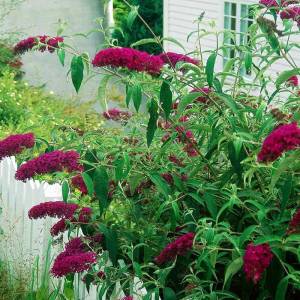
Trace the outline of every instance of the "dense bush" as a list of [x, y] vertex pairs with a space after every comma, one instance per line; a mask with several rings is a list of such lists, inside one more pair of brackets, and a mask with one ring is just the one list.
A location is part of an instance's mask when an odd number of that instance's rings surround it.
[[6, 70], [14, 72], [16, 76], [20, 76], [21, 75], [20, 68], [22, 64], [22, 63], [18, 57], [14, 52], [12, 48], [8, 47], [5, 43], [0, 43], [0, 75], [1, 77]]
[[[117, 39], [119, 46], [124, 47], [130, 47], [130, 45], [140, 40], [148, 38], [153, 38], [153, 35], [149, 31], [149, 30], [146, 26], [141, 20], [137, 18], [134, 22], [130, 28], [127, 21], [127, 17], [130, 11], [130, 9], [122, 0], [114, 1], [114, 16], [116, 24], [116, 27], [113, 33], [113, 38]], [[152, 29], [154, 33], [158, 36], [163, 36], [163, 0], [157, 0], [153, 1], [149, 0], [132, 0], [128, 2], [132, 5], [139, 7], [138, 11], [142, 17]], [[138, 46], [136, 48], [153, 54], [157, 54], [163, 52], [160, 46], [156, 44], [147, 44]]]
[[96, 130], [100, 128], [102, 122], [98, 115], [92, 109], [92, 103], [80, 103], [77, 101], [64, 100], [44, 91], [43, 89], [33, 87], [22, 81], [15, 80], [15, 73], [5, 72], [0, 79], [0, 138], [12, 132], [21, 132], [25, 130], [30, 130], [37, 134], [42, 138], [49, 138], [54, 132], [73, 131], [83, 132], [87, 130]]
[[[76, 273], [80, 273], [88, 288], [92, 283], [98, 286], [99, 299], [106, 292], [109, 298], [119, 280], [127, 294], [132, 295], [132, 277], [141, 279], [148, 292], [144, 299], [151, 299], [152, 292], [164, 299], [298, 299], [300, 286], [299, 259], [299, 165], [300, 129], [297, 124], [299, 120], [299, 69], [290, 58], [290, 50], [298, 46], [291, 43], [287, 46], [285, 37], [290, 36], [295, 18], [285, 21], [282, 32], [277, 31], [278, 13], [283, 18], [291, 16], [286, 10], [287, 4], [279, 7], [276, 1], [262, 1], [263, 6], [256, 6], [258, 21], [249, 28], [247, 43], [243, 45], [224, 45], [211, 51], [207, 60], [200, 62], [179, 54], [170, 53], [155, 57], [126, 49], [113, 49], [98, 53], [92, 62], [93, 67], [99, 67], [107, 75], [102, 78], [101, 89], [115, 77], [126, 85], [126, 102], [138, 111], [145, 100], [149, 114], [138, 114], [112, 109], [102, 114], [108, 121], [108, 128], [100, 133], [91, 131], [81, 134], [75, 133], [52, 144], [52, 150], [40, 148], [40, 156], [21, 165], [16, 175], [20, 180], [32, 177], [48, 179], [63, 183], [63, 202], [47, 202], [34, 207], [29, 212], [29, 218], [57, 217], [61, 220], [51, 228], [52, 237], [59, 237], [62, 232], [68, 231], [70, 239], [63, 251], [55, 260], [51, 271], [54, 276], [66, 278], [65, 284], [70, 285]], [[83, 79], [84, 62], [88, 63], [85, 55], [72, 53], [71, 76], [77, 91]], [[229, 46], [239, 54], [228, 61], [222, 72], [215, 71], [215, 63], [218, 56], [222, 58]], [[17, 136], [1, 142], [2, 152], [11, 155], [19, 148], [22, 138]], [[267, 72], [276, 60], [285, 60], [290, 67], [275, 78], [269, 76]], [[70, 47], [62, 43], [56, 50], [60, 60]], [[246, 80], [240, 71], [243, 67], [252, 76]], [[111, 132], [114, 122], [119, 122], [122, 127]], [[292, 35], [300, 34], [298, 29], [293, 29]], [[45, 45], [40, 45], [39, 51], [45, 49]], [[77, 233], [80, 226], [82, 234]]]

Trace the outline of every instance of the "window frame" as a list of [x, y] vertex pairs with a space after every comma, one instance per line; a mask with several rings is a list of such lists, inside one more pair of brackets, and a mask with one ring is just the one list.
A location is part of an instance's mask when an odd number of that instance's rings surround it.
[[[225, 0], [221, 2], [223, 3], [222, 8], [223, 21], [222, 22], [222, 30], [229, 30], [225, 28], [225, 19], [226, 17], [231, 18], [235, 18], [235, 30], [236, 32], [235, 37], [235, 41], [236, 45], [241, 45], [241, 36], [244, 32], [241, 31], [242, 27], [242, 5], [246, 5], [248, 7], [255, 3], [254, 1], [240, 0]], [[227, 15], [225, 12], [226, 3], [232, 4], [236, 4], [236, 16], [232, 16], [232, 11], [230, 11], [231, 15]], [[230, 52], [229, 56], [223, 57], [223, 68], [224, 66], [228, 60], [232, 58]], [[223, 44], [228, 44], [229, 43], [225, 43], [225, 36], [223, 33]], [[251, 19], [249, 18], [245, 18], [248, 23]], [[250, 75], [242, 74], [248, 77], [252, 75]], [[249, 24], [247, 24], [247, 29], [249, 28]], [[246, 30], [245, 33], [247, 32]]]

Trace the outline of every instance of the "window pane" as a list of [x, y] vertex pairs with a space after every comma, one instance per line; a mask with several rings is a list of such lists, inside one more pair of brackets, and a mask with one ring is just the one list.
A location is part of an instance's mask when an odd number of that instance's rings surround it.
[[226, 16], [225, 15], [224, 22], [224, 29], [226, 29], [230, 30], [231, 27], [230, 22], [230, 18]]
[[236, 16], [237, 8], [237, 4], [236, 3], [232, 3], [231, 8], [232, 9], [231, 14], [232, 16]]
[[228, 16], [232, 15], [231, 14], [231, 6], [229, 2], [225, 2], [224, 14]]
[[241, 7], [241, 18], [248, 18], [248, 13], [249, 15], [248, 10], [248, 5], [246, 5], [242, 4]]
[[236, 19], [235, 18], [231, 18], [231, 30], [235, 31], [236, 29]]

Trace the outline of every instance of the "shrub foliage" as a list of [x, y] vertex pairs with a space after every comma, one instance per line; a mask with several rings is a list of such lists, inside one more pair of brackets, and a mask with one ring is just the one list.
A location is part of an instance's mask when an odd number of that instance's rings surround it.
[[[223, 45], [206, 53], [197, 50], [193, 61], [182, 54], [167, 53], [156, 58], [162, 64], [159, 74], [148, 72], [154, 57], [140, 54], [138, 62], [143, 68], [139, 69], [127, 48], [119, 49], [124, 55], [108, 55], [101, 62], [101, 71], [105, 72], [100, 88], [105, 91], [108, 81], [117, 79], [126, 85], [126, 104], [136, 110], [136, 115], [116, 108], [103, 113], [109, 127], [101, 132], [89, 131], [82, 134], [71, 133], [63, 140], [48, 141], [55, 153], [45, 156], [42, 149], [49, 151], [49, 147], [40, 147], [41, 158], [27, 161], [21, 168], [28, 170], [39, 162], [43, 172], [29, 173], [33, 176], [62, 183], [64, 203], [46, 204], [33, 208], [35, 218], [59, 216], [60, 220], [50, 232], [55, 236], [69, 230], [70, 240], [63, 251], [55, 260], [52, 272], [55, 276], [65, 276], [72, 281], [75, 273], [81, 273], [88, 287], [93, 283], [97, 285], [99, 296], [112, 294], [118, 280], [128, 295], [133, 295], [132, 280], [134, 275], [142, 281], [148, 292], [144, 299], [150, 299], [152, 293], [167, 299], [295, 299], [299, 298], [299, 168], [299, 92], [298, 81], [299, 69], [292, 58], [292, 50], [299, 46], [286, 38], [300, 33], [293, 23], [298, 19], [293, 17], [280, 24], [280, 12], [293, 8], [295, 4], [279, 4], [275, 1], [261, 1], [260, 5], [253, 5], [254, 17], [258, 20], [250, 26], [245, 43], [236, 43], [232, 32], [225, 32], [232, 36], [232, 45]], [[76, 91], [80, 87], [88, 60], [85, 54], [77, 53], [72, 60], [71, 75]], [[275, 78], [268, 72], [277, 60], [284, 61], [289, 67]], [[223, 59], [230, 48], [237, 54], [228, 60], [220, 72], [216, 67], [216, 59]], [[60, 60], [69, 50], [65, 40], [56, 50]], [[64, 151], [73, 149], [79, 153], [72, 159], [66, 159]], [[126, 22], [132, 22], [133, 16], [140, 17], [133, 6]], [[148, 113], [139, 113], [144, 102]], [[202, 36], [195, 32], [200, 46]], [[120, 127], [112, 129], [114, 122], [119, 122]], [[224, 33], [214, 35], [221, 40]], [[252, 75], [245, 78], [243, 70]], [[78, 238], [78, 227], [83, 231]], [[76, 166], [76, 172], [69, 166]]]

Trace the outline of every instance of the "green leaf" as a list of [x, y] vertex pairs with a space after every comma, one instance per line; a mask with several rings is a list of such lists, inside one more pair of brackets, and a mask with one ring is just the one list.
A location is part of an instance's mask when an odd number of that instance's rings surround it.
[[158, 105], [157, 103], [153, 98], [150, 103], [149, 110], [150, 117], [149, 120], [147, 128], [147, 144], [149, 148], [151, 144], [154, 137], [155, 133], [157, 129], [157, 121], [159, 116], [158, 111]]
[[239, 109], [236, 103], [233, 98], [229, 95], [223, 94], [219, 94], [218, 92], [218, 95], [225, 103], [231, 110], [231, 111], [237, 115], [239, 115]]
[[153, 174], [149, 174], [149, 176], [152, 182], [154, 183], [160, 193], [161, 192], [165, 197], [166, 198], [168, 198], [168, 196], [170, 193], [170, 189], [167, 183], [162, 179], [160, 175], [156, 173], [151, 173]]
[[90, 68], [90, 62], [91, 60], [88, 52], [85, 52], [81, 54], [81, 56], [83, 60], [83, 62], [85, 66], [87, 74], [89, 74]]
[[247, 73], [250, 73], [251, 72], [252, 64], [252, 53], [249, 51], [248, 50], [245, 54], [244, 58], [245, 68]]
[[279, 56], [280, 54], [280, 45], [279, 41], [277, 37], [274, 33], [272, 33], [267, 35], [268, 40], [271, 47]]
[[225, 287], [229, 279], [233, 276], [242, 268], [243, 264], [243, 258], [241, 257], [239, 257], [232, 261], [227, 268], [225, 273], [225, 277], [223, 287]]
[[83, 61], [81, 56], [74, 56], [71, 63], [71, 76], [74, 87], [77, 93], [78, 93], [79, 90], [83, 79], [83, 75], [84, 67]]
[[142, 90], [140, 85], [135, 85], [132, 89], [132, 97], [134, 105], [134, 106], [137, 112], [138, 112], [141, 104], [142, 98]]
[[122, 180], [124, 177], [124, 169], [123, 171], [124, 167], [125, 161], [123, 157], [119, 156], [114, 162], [115, 172], [115, 180], [118, 181]]
[[132, 92], [133, 90], [131, 86], [127, 85], [126, 86], [126, 104], [128, 108], [132, 97]]
[[284, 83], [291, 77], [295, 75], [299, 75], [300, 73], [300, 68], [294, 68], [296, 69], [281, 72], [277, 78], [275, 83], [277, 88], [283, 83]]
[[280, 281], [277, 287], [275, 296], [275, 300], [285, 300], [286, 298], [286, 294], [288, 286], [289, 280], [289, 276], [286, 276]]
[[165, 287], [163, 291], [163, 299], [166, 300], [174, 300], [178, 299], [176, 297], [176, 293], [173, 291], [174, 290], [168, 287]]
[[234, 64], [237, 59], [236, 58], [232, 58], [228, 60], [225, 65], [222, 73], [223, 73], [222, 77], [221, 78], [221, 85], [223, 86], [227, 76], [228, 76], [228, 72], [230, 72], [233, 68]]
[[97, 97], [101, 106], [103, 110], [106, 110], [107, 108], [107, 89], [109, 81], [110, 80], [112, 76], [111, 74], [108, 74], [103, 76], [102, 75], [100, 83], [98, 87]]
[[160, 101], [165, 114], [167, 120], [169, 116], [172, 108], [172, 93], [171, 91], [169, 82], [165, 81], [164, 81], [161, 86], [160, 93]]
[[103, 224], [100, 224], [99, 227], [100, 231], [104, 234], [105, 238], [105, 244], [106, 248], [108, 251], [110, 259], [115, 267], [117, 264], [118, 244], [117, 233], [114, 229], [108, 228]]
[[244, 243], [245, 242], [250, 239], [252, 233], [256, 230], [257, 226], [258, 225], [252, 225], [248, 227], [243, 231], [243, 232], [239, 238], [239, 246], [242, 247]]
[[135, 262], [133, 262], [133, 266], [135, 271], [136, 276], [140, 278], [142, 278], [143, 274], [142, 269], [139, 263]]
[[217, 54], [216, 53], [212, 53], [209, 57], [207, 61], [205, 72], [206, 72], [207, 80], [209, 87], [211, 87], [213, 86], [214, 72], [215, 64], [217, 56]]
[[108, 206], [108, 201], [109, 184], [109, 180], [107, 172], [105, 168], [106, 167], [100, 167], [95, 170], [95, 171], [93, 179], [94, 181], [94, 188], [98, 201], [99, 199], [99, 203], [100, 215], [101, 215]]
[[127, 25], [129, 29], [129, 30], [133, 30], [132, 29], [133, 24], [136, 19], [136, 18], [138, 15], [138, 8], [140, 7], [136, 6], [132, 6], [127, 18]]
[[282, 196], [280, 206], [281, 212], [280, 216], [282, 217], [285, 211], [286, 206], [291, 194], [293, 185], [293, 174], [291, 173], [286, 175], [286, 178], [281, 189], [281, 192]]
[[172, 43], [173, 43], [181, 48], [185, 51], [186, 51], [184, 46], [180, 42], [175, 39], [171, 37], [165, 37], [162, 39], [162, 43], [164, 41], [168, 41]]
[[179, 103], [178, 108], [178, 115], [181, 115], [187, 106], [193, 102], [196, 99], [201, 96], [203, 96], [203, 93], [199, 92], [192, 92], [194, 93], [190, 93], [184, 96]]
[[88, 194], [92, 197], [94, 194], [94, 186], [92, 178], [90, 177], [88, 173], [82, 173], [83, 180], [87, 188], [88, 192]]
[[273, 235], [267, 235], [262, 237], [261, 237], [255, 240], [255, 245], [264, 244], [262, 243], [278, 242], [282, 242], [282, 240], [279, 236]]
[[61, 48], [60, 47], [57, 51], [57, 53], [59, 60], [63, 67], [65, 64], [65, 50]]
[[216, 201], [214, 195], [207, 193], [203, 195], [203, 197], [205, 201], [207, 208], [213, 218], [216, 219], [218, 211], [216, 204]]
[[145, 38], [147, 39], [143, 39], [136, 42], [130, 45], [131, 48], [138, 46], [139, 46], [147, 44], [152, 43], [158, 44], [158, 41], [156, 39], [150, 38]]
[[69, 185], [67, 181], [64, 181], [62, 185], [62, 193], [63, 201], [66, 202], [67, 202], [69, 196], [70, 188], [69, 190]]
[[218, 78], [214, 78], [213, 83], [214, 89], [215, 87], [216, 92], [221, 93], [223, 93], [222, 89], [222, 85], [220, 81], [219, 82]]

